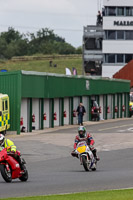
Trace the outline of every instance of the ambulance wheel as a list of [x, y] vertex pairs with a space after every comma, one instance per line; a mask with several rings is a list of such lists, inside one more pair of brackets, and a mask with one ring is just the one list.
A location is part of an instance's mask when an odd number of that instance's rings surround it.
[[2, 133], [5, 137], [6, 133], [6, 130], [5, 130], [1, 132], [0, 133], [1, 135]]

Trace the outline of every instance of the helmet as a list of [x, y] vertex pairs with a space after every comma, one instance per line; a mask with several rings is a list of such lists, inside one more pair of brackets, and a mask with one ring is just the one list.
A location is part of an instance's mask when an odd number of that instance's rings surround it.
[[5, 138], [3, 134], [0, 134], [0, 146], [3, 146], [4, 144]]
[[86, 130], [84, 126], [80, 126], [78, 129], [79, 137], [81, 138], [85, 138], [86, 136]]

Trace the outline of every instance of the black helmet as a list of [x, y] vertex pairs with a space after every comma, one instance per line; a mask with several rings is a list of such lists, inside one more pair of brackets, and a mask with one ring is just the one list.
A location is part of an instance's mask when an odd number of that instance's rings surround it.
[[78, 129], [79, 137], [81, 138], [85, 138], [86, 136], [86, 130], [84, 126], [80, 126]]

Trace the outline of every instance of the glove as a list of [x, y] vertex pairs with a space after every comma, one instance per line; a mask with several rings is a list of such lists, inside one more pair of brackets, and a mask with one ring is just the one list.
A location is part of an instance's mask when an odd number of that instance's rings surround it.
[[9, 146], [5, 149], [10, 150], [11, 150], [11, 147]]
[[89, 146], [91, 150], [93, 147], [94, 146], [90, 144]]
[[78, 159], [78, 155], [75, 151], [77, 150], [73, 150], [71, 153], [71, 154], [73, 157], [77, 157]]
[[75, 149], [70, 153], [75, 153], [76, 149]]

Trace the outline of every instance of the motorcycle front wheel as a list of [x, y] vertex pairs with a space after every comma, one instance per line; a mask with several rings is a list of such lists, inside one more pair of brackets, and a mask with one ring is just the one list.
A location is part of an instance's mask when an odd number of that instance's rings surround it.
[[6, 182], [11, 182], [12, 180], [12, 174], [11, 169], [7, 170], [5, 165], [0, 165], [0, 168], [1, 174], [3, 178]]
[[97, 167], [97, 162], [95, 162], [95, 167], [92, 168], [92, 171], [96, 171]]
[[85, 171], [89, 171], [90, 167], [88, 163], [87, 162], [87, 157], [86, 156], [82, 156], [82, 160], [83, 166], [85, 170]]

